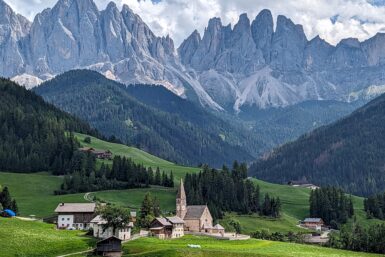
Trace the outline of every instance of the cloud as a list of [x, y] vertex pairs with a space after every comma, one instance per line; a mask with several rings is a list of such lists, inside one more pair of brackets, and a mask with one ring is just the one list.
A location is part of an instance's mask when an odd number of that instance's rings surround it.
[[[303, 25], [306, 34], [309, 40], [317, 35], [333, 44], [337, 44], [341, 39], [349, 37], [356, 37], [360, 40], [364, 40], [385, 29], [385, 0], [272, 0], [268, 1], [264, 0], [178, 0], [114, 0], [120, 6], [126, 4], [144, 20], [157, 35], [164, 36], [168, 34], [173, 38], [178, 46], [196, 28], [202, 35], [210, 17], [221, 17], [223, 24], [236, 23], [241, 13], [247, 13], [251, 21], [264, 8], [270, 9], [275, 17], [280, 14], [287, 16], [295, 22]], [[44, 8], [53, 6], [56, 0], [12, 0], [11, 6], [16, 10], [31, 19], [38, 12]], [[96, 0], [98, 7], [103, 10], [107, 4], [108, 0]]]

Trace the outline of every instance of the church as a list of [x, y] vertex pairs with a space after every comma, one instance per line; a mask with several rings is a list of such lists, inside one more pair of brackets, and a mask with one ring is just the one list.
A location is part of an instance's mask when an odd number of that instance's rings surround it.
[[180, 184], [177, 195], [176, 202], [176, 215], [180, 218], [185, 221], [184, 227], [186, 231], [196, 232], [213, 233], [215, 228], [213, 226], [213, 219], [207, 205], [187, 205], [187, 201], [184, 186], [182, 178]]

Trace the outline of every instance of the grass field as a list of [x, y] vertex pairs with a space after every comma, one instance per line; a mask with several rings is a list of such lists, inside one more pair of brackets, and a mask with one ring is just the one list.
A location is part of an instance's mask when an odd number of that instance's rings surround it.
[[0, 185], [9, 187], [11, 194], [17, 201], [20, 213], [23, 216], [35, 215], [38, 217], [46, 217], [53, 214], [56, 207], [60, 202], [86, 202], [83, 198], [83, 194], [79, 194], [54, 196], [53, 191], [59, 189], [62, 182], [62, 178], [49, 175], [44, 173], [38, 174], [33, 174], [11, 173], [0, 172]]
[[[205, 257], [269, 257], [267, 256], [276, 257], [368, 257], [383, 256], [373, 254], [359, 253], [328, 248], [300, 244], [255, 240], [254, 239], [243, 241], [223, 241], [204, 237], [186, 236], [180, 239], [170, 240], [160, 240], [152, 238], [144, 238], [129, 242], [124, 246], [125, 257], [133, 256], [148, 257], [186, 257], [190, 256]], [[200, 245], [202, 249], [194, 249], [188, 248], [188, 244]]]
[[0, 218], [0, 257], [11, 257], [15, 256], [20, 257], [47, 257], [86, 250], [94, 246], [96, 240], [84, 236], [84, 232], [74, 231], [60, 231], [55, 229], [53, 225], [48, 224], [36, 221], [24, 221], [16, 219], [17, 218], [11, 219]]
[[107, 142], [90, 136], [92, 143], [88, 144], [84, 142], [84, 138], [89, 136], [83, 134], [75, 133], [75, 136], [81, 144], [85, 147], [92, 147], [98, 149], [109, 150], [115, 155], [125, 156], [131, 158], [134, 162], [142, 164], [147, 167], [151, 167], [154, 168], [159, 167], [163, 171], [167, 172], [172, 171], [174, 175], [175, 181], [178, 182], [180, 178], [184, 178], [187, 173], [193, 173], [201, 171], [199, 168], [189, 167], [178, 165], [160, 158], [152, 155], [137, 148], [124, 145]]
[[[298, 188], [286, 185], [274, 184], [254, 179], [252, 180], [259, 185], [262, 193], [268, 193], [273, 196], [280, 197], [282, 204], [282, 208], [283, 214], [290, 218], [287, 220], [292, 221], [296, 221], [301, 220], [309, 215], [309, 203], [308, 205], [311, 190], [304, 188]], [[373, 224], [385, 223], [383, 221], [375, 219], [367, 219], [363, 203], [364, 198], [355, 196], [352, 196], [355, 212], [356, 219], [363, 225], [366, 226]]]

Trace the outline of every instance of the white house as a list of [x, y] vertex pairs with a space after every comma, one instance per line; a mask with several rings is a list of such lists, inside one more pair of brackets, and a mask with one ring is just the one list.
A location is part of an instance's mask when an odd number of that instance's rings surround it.
[[89, 228], [90, 222], [95, 216], [96, 203], [60, 203], [54, 211], [58, 214], [57, 225], [58, 229], [72, 229], [85, 230]]
[[129, 222], [125, 228], [115, 231], [115, 234], [113, 234], [113, 229], [114, 228], [110, 227], [106, 229], [103, 228], [103, 225], [107, 223], [100, 215], [98, 215], [90, 222], [90, 226], [93, 230], [93, 235], [95, 238], [99, 238], [103, 239], [108, 238], [114, 236], [119, 239], [123, 241], [128, 240], [131, 238], [131, 230], [133, 227], [133, 222]]

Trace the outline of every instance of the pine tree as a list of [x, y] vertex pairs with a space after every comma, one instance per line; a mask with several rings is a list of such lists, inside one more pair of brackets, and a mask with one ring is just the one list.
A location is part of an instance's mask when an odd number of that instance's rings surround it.
[[17, 215], [19, 214], [19, 210], [15, 199], [13, 199], [11, 203], [10, 209], [14, 212], [15, 212], [16, 216]]
[[1, 193], [1, 198], [0, 196], [1, 203], [4, 209], [11, 209], [12, 205], [12, 201], [11, 196], [9, 192], [8, 187], [4, 187], [4, 188]]
[[157, 167], [155, 177], [155, 183], [153, 184], [157, 185], [161, 185], [161, 175], [159, 167]]

